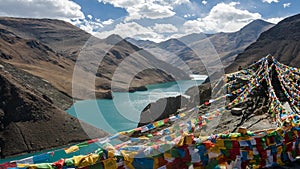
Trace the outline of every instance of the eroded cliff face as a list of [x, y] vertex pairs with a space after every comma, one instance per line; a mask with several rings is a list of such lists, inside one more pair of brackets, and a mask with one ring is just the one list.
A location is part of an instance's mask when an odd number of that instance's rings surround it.
[[[46, 99], [35, 94], [20, 84], [14, 78], [10, 73], [0, 70], [0, 125], [0, 134], [1, 158], [42, 150], [82, 141], [89, 139], [92, 137], [102, 137], [108, 134], [87, 124], [83, 123], [78, 120], [52, 104]], [[93, 131], [94, 135], [88, 136], [83, 129], [82, 125], [86, 130]]]

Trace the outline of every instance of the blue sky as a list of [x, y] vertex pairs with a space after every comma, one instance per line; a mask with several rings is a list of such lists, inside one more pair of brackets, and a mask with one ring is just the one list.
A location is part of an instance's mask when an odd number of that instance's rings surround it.
[[0, 16], [26, 17], [37, 18], [48, 18], [61, 19], [69, 22], [92, 34], [97, 35], [103, 38], [113, 33], [118, 34], [124, 37], [133, 37], [139, 39], [148, 39], [156, 41], [161, 41], [170, 38], [178, 37], [193, 33], [197, 33], [202, 32], [206, 33], [225, 32], [232, 32], [238, 30], [255, 19], [262, 19], [271, 22], [276, 23], [286, 17], [300, 13], [299, 7], [300, 5], [300, 0], [239, 0], [235, 1], [229, 0], [24, 0], [12, 1], [0, 0]]

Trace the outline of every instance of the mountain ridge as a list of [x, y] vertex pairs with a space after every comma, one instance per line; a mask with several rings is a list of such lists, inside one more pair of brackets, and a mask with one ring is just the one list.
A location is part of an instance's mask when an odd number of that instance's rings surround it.
[[[181, 60], [187, 64], [193, 73], [202, 74], [206, 74], [208, 73], [205, 66], [209, 67], [213, 65], [212, 63], [216, 62], [215, 59], [219, 59], [225, 67], [229, 65], [235, 58], [241, 52], [258, 38], [261, 33], [269, 29], [275, 25], [262, 20], [255, 20], [250, 23], [236, 32], [230, 33], [222, 33], [210, 34], [196, 33], [184, 36], [180, 38], [176, 39], [171, 39], [158, 43], [151, 42], [147, 41], [136, 40], [129, 38], [127, 38], [129, 41], [140, 47], [153, 52], [155, 56], [156, 56], [160, 59], [178, 66], [182, 67], [183, 64], [175, 61], [177, 56], [177, 60]], [[203, 48], [204, 50], [209, 42], [211, 51], [215, 50], [215, 52], [209, 52], [215, 57], [210, 61], [201, 61], [201, 56], [196, 55], [203, 53], [200, 51], [194, 51]], [[165, 55], [160, 56], [159, 54], [163, 53], [163, 51], [167, 51]], [[161, 49], [157, 53], [157, 48]]]
[[300, 63], [300, 42], [299, 44], [300, 36], [299, 30], [300, 28], [300, 14], [298, 14], [287, 18], [281, 21], [276, 25], [267, 31], [261, 34], [257, 41], [246, 48], [244, 52], [238, 55], [234, 62], [225, 69], [226, 72], [231, 72], [236, 71], [239, 65], [243, 67], [248, 65], [270, 54], [276, 58], [280, 62], [287, 65], [292, 66], [298, 67]]
[[[115, 35], [112, 35], [106, 39], [98, 39], [69, 23], [63, 21], [50, 19], [38, 19], [16, 18], [9, 18], [5, 17], [0, 19], [0, 40], [3, 44], [0, 48], [0, 56], [3, 61], [10, 63], [36, 76], [38, 76], [48, 81], [61, 91], [72, 97], [72, 76], [74, 67], [79, 56], [83, 53], [88, 43], [95, 43], [91, 45], [97, 46], [93, 54], [94, 60], [98, 62], [96, 52], [102, 52], [103, 58], [100, 65], [102, 67], [94, 72], [90, 72], [88, 66], [82, 68], [85, 74], [80, 81], [83, 82], [86, 77], [91, 77], [95, 76], [96, 82], [95, 86], [90, 86], [85, 81], [82, 85], [85, 92], [73, 97], [77, 99], [90, 99], [95, 92], [97, 98], [111, 98], [111, 83], [114, 72], [120, 63], [132, 54], [137, 55], [137, 58], [134, 62], [139, 62], [136, 64], [146, 67], [150, 65], [154, 65], [153, 61], [158, 62], [153, 59], [151, 55], [147, 54], [145, 58], [140, 51], [141, 49]], [[145, 85], [155, 83], [172, 81], [173, 79], [168, 76], [166, 72], [159, 71], [155, 68], [146, 71], [148, 73], [139, 72], [139, 78], [133, 78], [133, 82], [129, 83], [129, 88], [125, 85], [121, 84], [122, 88], [117, 88], [118, 91], [134, 91], [137, 89], [143, 89]], [[143, 69], [132, 65], [134, 61], [130, 61], [128, 70], [134, 70]], [[185, 79], [189, 76], [179, 73], [181, 78]], [[136, 74], [126, 74], [122, 74], [128, 78]], [[176, 67], [171, 68], [174, 72], [178, 72]], [[125, 84], [129, 82], [121, 81]], [[88, 88], [83, 87], [89, 86]]]

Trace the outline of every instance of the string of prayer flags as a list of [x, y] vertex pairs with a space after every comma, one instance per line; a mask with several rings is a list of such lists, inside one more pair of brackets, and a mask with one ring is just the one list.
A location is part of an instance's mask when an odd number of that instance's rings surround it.
[[[246, 69], [224, 76], [224, 79], [228, 93], [217, 98], [212, 98], [202, 105], [196, 107], [188, 110], [185, 109], [175, 112], [173, 116], [162, 120], [156, 121], [140, 127], [126, 131], [120, 132], [104, 138], [91, 140], [71, 146], [62, 150], [68, 154], [90, 146], [92, 144], [99, 144], [102, 146], [92, 153], [75, 156], [71, 158], [64, 158], [51, 163], [50, 158], [53, 152], [46, 153], [0, 165], [0, 169], [15, 168], [55, 169], [70, 168], [102, 168], [107, 169], [120, 168], [167, 168], [206, 168], [227, 167], [243, 169], [249, 166], [253, 168], [262, 168], [285, 164], [295, 161], [296, 157], [300, 155], [300, 118], [299, 114], [300, 90], [299, 80], [300, 74], [300, 69], [287, 66], [280, 63], [270, 56], [261, 59], [257, 62], [251, 65]], [[269, 102], [269, 112], [273, 114], [274, 121], [278, 123], [278, 128], [274, 129], [252, 132], [248, 131], [244, 128], [239, 128], [237, 133], [226, 133], [217, 134], [206, 137], [197, 137], [193, 134], [230, 108], [247, 101], [248, 98], [261, 90], [268, 92]], [[205, 106], [227, 97], [233, 98], [232, 102], [216, 110], [207, 112], [201, 112], [200, 109]], [[288, 100], [287, 104], [294, 110], [292, 112], [285, 108], [278, 95], [278, 85], [280, 90]], [[125, 141], [114, 141], [124, 135], [130, 135], [136, 131], [140, 132], [140, 136], [135, 138], [130, 138]], [[278, 79], [279, 83], [274, 82], [274, 78]], [[222, 84], [220, 79], [217, 85]]]

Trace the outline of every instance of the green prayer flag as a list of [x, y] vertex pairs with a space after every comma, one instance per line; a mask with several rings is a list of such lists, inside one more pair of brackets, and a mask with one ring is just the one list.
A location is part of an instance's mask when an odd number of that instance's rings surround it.
[[74, 166], [74, 162], [73, 158], [69, 158], [64, 160], [66, 161], [64, 162], [66, 166]]
[[233, 145], [232, 146], [232, 141], [230, 140], [224, 140], [224, 144], [227, 150], [228, 150], [232, 149]]

